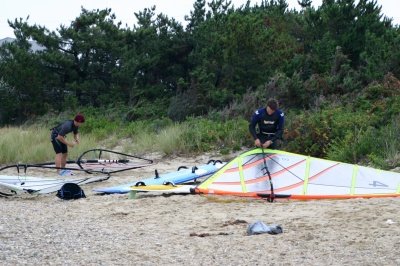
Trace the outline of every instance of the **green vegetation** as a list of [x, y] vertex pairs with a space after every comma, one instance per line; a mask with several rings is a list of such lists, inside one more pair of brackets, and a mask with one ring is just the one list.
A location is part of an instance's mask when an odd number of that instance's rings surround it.
[[[70, 149], [70, 158], [76, 158], [86, 150], [99, 147], [111, 149], [119, 149], [124, 152], [131, 153], [144, 153], [159, 152], [165, 155], [194, 154], [217, 150], [222, 154], [227, 154], [231, 152], [252, 147], [253, 143], [248, 131], [248, 122], [243, 119], [235, 119], [223, 121], [216, 121], [209, 118], [191, 118], [183, 122], [174, 122], [170, 119], [127, 122], [121, 119], [105, 118], [99, 113], [89, 117], [81, 129], [81, 144]], [[337, 107], [331, 107], [319, 111], [298, 113], [291, 110], [287, 115], [287, 124], [283, 149], [288, 151], [320, 157], [343, 162], [368, 164], [385, 169], [390, 169], [400, 166], [400, 114], [396, 115], [393, 120], [383, 127], [375, 127], [380, 121], [376, 116], [363, 111], [352, 111]], [[41, 120], [41, 129], [36, 125], [26, 125], [19, 127], [5, 127], [0, 130], [2, 137], [0, 141], [0, 163], [34, 162], [53, 161], [53, 152], [49, 138], [49, 126], [45, 126]]]
[[[302, 11], [288, 10], [286, 0], [263, 1], [260, 5], [234, 7], [224, 0], [195, 0], [186, 27], [162, 14], [156, 15], [154, 7], [135, 13], [138, 23], [131, 28], [122, 28], [111, 9], [83, 11], [69, 26], [62, 26], [56, 33], [18, 18], [9, 22], [17, 37], [16, 42], [0, 47], [0, 124], [5, 127], [0, 162], [30, 159], [42, 160], [52, 153], [46, 133], [35, 133], [38, 128], [49, 128], [81, 111], [89, 118], [81, 132], [87, 142], [73, 151], [78, 153], [83, 146], [112, 148], [118, 146], [128, 151], [161, 151], [166, 154], [193, 153], [216, 150], [226, 153], [253, 145], [247, 130], [247, 122], [255, 109], [264, 105], [267, 98], [276, 97], [287, 114], [284, 150], [353, 163], [371, 164], [384, 168], [398, 168], [400, 95], [400, 29], [384, 16], [376, 1], [362, 0], [328, 0], [316, 9], [311, 6], [311, 1], [299, 1]], [[29, 131], [32, 138], [27, 144], [14, 138], [21, 137], [20, 132]], [[32, 39], [45, 49], [32, 53], [29, 43]], [[29, 155], [23, 155], [31, 145], [46, 146], [29, 149]]]
[[[76, 158], [86, 150], [101, 147], [111, 149], [117, 148], [124, 152], [132, 153], [159, 152], [165, 155], [196, 153], [214, 150], [219, 150], [222, 154], [239, 149], [243, 146], [249, 144], [250, 139], [247, 132], [247, 122], [243, 120], [237, 121], [228, 121], [221, 123], [201, 118], [195, 119], [194, 118], [182, 123], [175, 123], [170, 120], [130, 122], [102, 120], [99, 113], [96, 117], [90, 117], [81, 128], [81, 144], [69, 149], [71, 158]], [[39, 128], [35, 125], [20, 127], [6, 127], [0, 129], [1, 136], [0, 143], [0, 163], [17, 163], [53, 161], [54, 154], [50, 140], [50, 134], [49, 127]]]
[[[29, 163], [50, 161], [54, 161], [54, 152], [50, 140], [50, 131], [46, 128], [40, 128], [33, 126], [28, 127], [5, 127], [0, 129], [1, 138], [0, 139], [0, 164]], [[88, 135], [83, 138], [83, 143], [69, 150], [72, 157], [76, 158], [86, 150], [96, 147], [96, 141], [92, 136]]]

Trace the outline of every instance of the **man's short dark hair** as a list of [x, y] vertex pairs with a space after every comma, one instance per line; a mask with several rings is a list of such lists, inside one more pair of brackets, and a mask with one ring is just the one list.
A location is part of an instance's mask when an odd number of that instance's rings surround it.
[[277, 110], [279, 106], [277, 100], [273, 99], [269, 99], [267, 102], [267, 107], [268, 107], [275, 111], [276, 110]]

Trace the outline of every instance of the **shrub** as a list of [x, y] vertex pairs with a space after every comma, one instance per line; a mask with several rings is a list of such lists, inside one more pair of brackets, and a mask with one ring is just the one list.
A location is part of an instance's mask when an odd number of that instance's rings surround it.
[[351, 131], [347, 131], [345, 137], [341, 139], [336, 139], [330, 143], [330, 147], [327, 153], [327, 158], [338, 161], [352, 163], [356, 163], [367, 160], [369, 155], [375, 151], [379, 149], [379, 145], [377, 144], [376, 137], [378, 134], [377, 130], [371, 127], [366, 130], [358, 129]]

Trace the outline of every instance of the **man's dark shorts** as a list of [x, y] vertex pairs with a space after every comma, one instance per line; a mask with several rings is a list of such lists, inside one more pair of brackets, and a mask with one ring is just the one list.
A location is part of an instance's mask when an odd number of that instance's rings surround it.
[[52, 144], [55, 152], [56, 154], [63, 153], [68, 153], [68, 150], [67, 145], [64, 144], [59, 141], [54, 139], [53, 141], [52, 139]]
[[[281, 143], [282, 141], [278, 139], [279, 140], [275, 140], [268, 148], [273, 149], [279, 149], [281, 145]], [[271, 139], [270, 137], [263, 135], [259, 134], [261, 135], [257, 135], [260, 140], [261, 143], [263, 144], [267, 141]]]

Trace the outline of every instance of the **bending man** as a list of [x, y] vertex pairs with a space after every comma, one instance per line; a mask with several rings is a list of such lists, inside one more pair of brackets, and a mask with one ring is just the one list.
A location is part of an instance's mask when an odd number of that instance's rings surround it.
[[[85, 117], [81, 114], [77, 114], [73, 120], [68, 120], [60, 124], [52, 129], [51, 140], [54, 150], [56, 154], [55, 159], [55, 164], [58, 169], [60, 169], [59, 174], [62, 175], [70, 175], [72, 171], [67, 171], [64, 169], [66, 165], [68, 154], [68, 146], [73, 147], [77, 144], [79, 144], [79, 136], [78, 129], [85, 121]], [[66, 136], [69, 132], [73, 132], [74, 136], [74, 141], [67, 141]]]
[[[279, 147], [278, 142], [282, 140], [284, 127], [284, 113], [278, 109], [278, 102], [273, 99], [269, 99], [267, 103], [267, 107], [256, 110], [252, 116], [251, 121], [249, 125], [249, 130], [254, 139], [255, 146], [259, 147], [275, 149]], [[258, 133], [257, 130], [257, 126], [258, 128]]]

